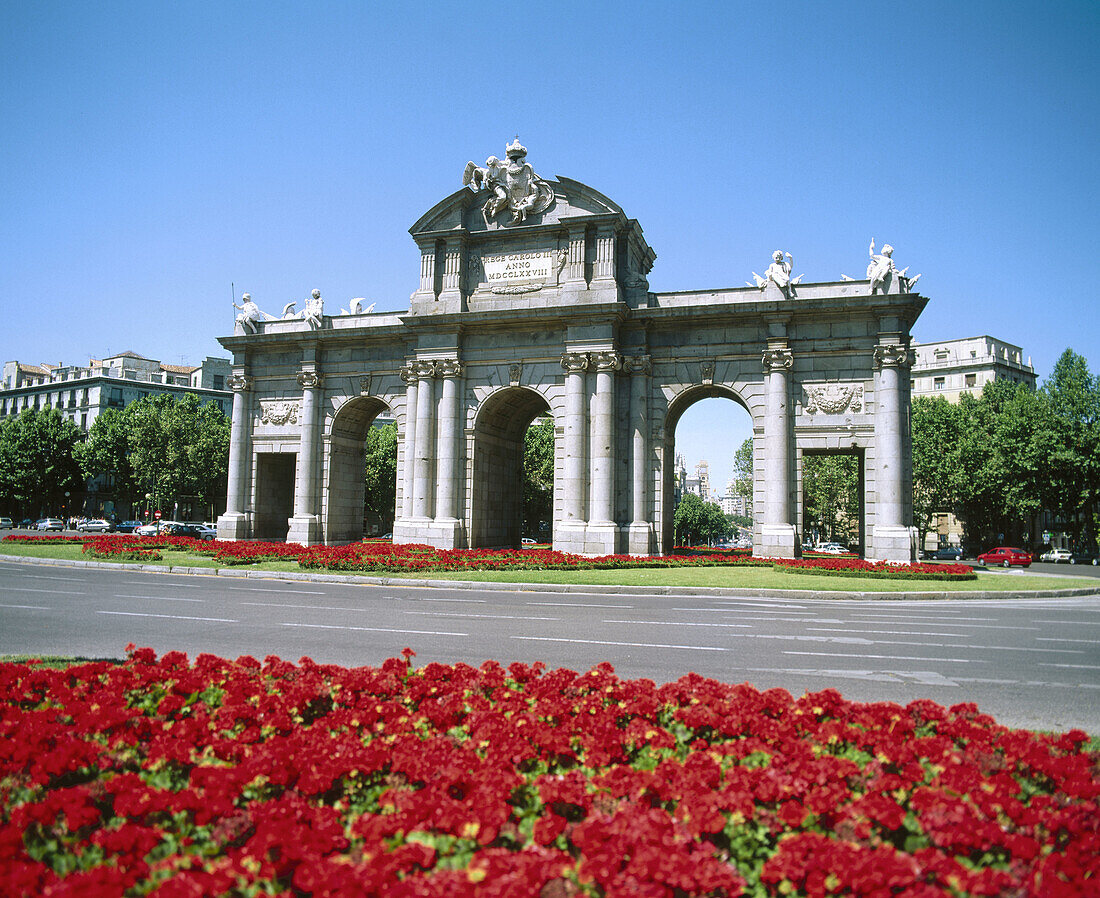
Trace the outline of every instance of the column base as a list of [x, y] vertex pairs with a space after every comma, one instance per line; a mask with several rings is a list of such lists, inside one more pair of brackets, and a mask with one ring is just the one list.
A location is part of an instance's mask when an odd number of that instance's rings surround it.
[[554, 526], [552, 546], [554, 551], [573, 554], [584, 554], [586, 525], [584, 521], [572, 521], [570, 522], [557, 522]]
[[788, 524], [761, 524], [760, 542], [754, 546], [753, 555], [757, 557], [792, 558], [798, 557], [798, 545], [797, 536], [794, 525]]
[[302, 545], [314, 545], [322, 543], [321, 521], [318, 515], [296, 515], [288, 520], [288, 531], [286, 539], [287, 543], [298, 543]]
[[644, 522], [632, 523], [629, 527], [627, 540], [629, 555], [653, 555], [654, 537], [654, 532], [651, 524]]
[[246, 513], [236, 512], [226, 513], [219, 516], [217, 520], [217, 539], [233, 540], [248, 539], [251, 535], [251, 527], [250, 516]]
[[429, 518], [402, 520], [395, 522], [393, 530], [393, 544], [413, 544], [428, 545], [438, 549], [446, 549], [467, 548], [467, 541], [463, 521], [454, 518], [433, 520]]
[[901, 563], [909, 563], [916, 560], [917, 554], [918, 530], [914, 527], [892, 526], [879, 526], [873, 528], [867, 555], [867, 560]]
[[619, 550], [619, 538], [621, 530], [619, 526], [610, 521], [588, 523], [585, 531], [584, 554], [595, 556], [610, 555], [617, 554]]

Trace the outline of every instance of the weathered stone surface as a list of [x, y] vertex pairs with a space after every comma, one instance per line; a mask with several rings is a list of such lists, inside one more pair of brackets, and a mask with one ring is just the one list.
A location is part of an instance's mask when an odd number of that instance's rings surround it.
[[755, 458], [756, 550], [761, 554], [795, 556], [801, 543], [801, 451], [841, 451], [859, 455], [864, 473], [866, 555], [891, 560], [911, 560], [911, 490], [907, 436], [909, 331], [927, 301], [912, 291], [872, 289], [870, 281], [800, 282], [784, 253], [757, 286], [667, 293], [649, 292], [647, 277], [656, 257], [638, 224], [600, 192], [568, 178], [537, 178], [496, 209], [482, 173], [477, 191], [465, 186], [430, 209], [410, 230], [421, 252], [420, 274], [407, 311], [327, 316], [249, 319], [220, 342], [234, 353], [234, 401], [228, 512], [219, 520], [219, 534], [337, 543], [362, 536], [362, 446], [367, 429], [380, 413], [396, 420], [399, 439], [395, 541], [449, 547], [518, 545], [522, 535], [522, 436], [533, 419], [548, 414], [556, 424], [553, 543], [558, 549], [595, 554], [671, 551], [675, 425], [686, 408], [703, 397], [723, 396], [742, 404], [753, 418]]

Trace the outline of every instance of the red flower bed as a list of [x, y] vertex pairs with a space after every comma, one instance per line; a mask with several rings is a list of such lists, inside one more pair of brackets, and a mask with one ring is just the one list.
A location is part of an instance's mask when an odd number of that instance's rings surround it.
[[1100, 756], [1082, 751], [1085, 734], [1043, 735], [1003, 728], [971, 705], [852, 703], [831, 689], [795, 700], [783, 690], [724, 684], [692, 675], [660, 688], [648, 680], [623, 681], [605, 664], [583, 674], [524, 664], [411, 668], [405, 659], [357, 669], [244, 657], [234, 661], [139, 649], [122, 665], [95, 662], [57, 671], [24, 664], [0, 664], [0, 866], [9, 895], [93, 895], [538, 896], [933, 895], [1095, 895], [1100, 889]]
[[83, 542], [84, 552], [95, 557], [140, 559], [159, 556], [142, 554], [166, 547], [208, 556], [225, 565], [250, 564], [263, 561], [294, 560], [304, 569], [343, 571], [421, 573], [476, 570], [575, 570], [653, 568], [697, 566], [773, 566], [779, 569], [796, 569], [801, 572], [899, 579], [950, 580], [976, 579], [977, 575], [968, 565], [871, 563], [855, 557], [831, 556], [797, 559], [757, 558], [745, 551], [711, 549], [704, 547], [676, 547], [674, 554], [662, 556], [613, 555], [594, 557], [571, 554], [538, 547], [514, 550], [464, 549], [445, 550], [417, 544], [395, 545], [388, 541], [366, 541], [340, 546], [305, 546], [295, 543], [251, 541], [196, 540], [192, 538], [163, 535], [148, 537], [114, 534], [77, 537], [5, 537], [26, 542]]

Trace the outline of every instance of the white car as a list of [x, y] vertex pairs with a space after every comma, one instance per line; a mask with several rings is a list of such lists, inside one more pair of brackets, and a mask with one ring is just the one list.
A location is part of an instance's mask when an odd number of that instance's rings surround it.
[[1068, 549], [1061, 548], [1055, 548], [1040, 556], [1040, 561], [1054, 563], [1070, 563], [1072, 554]]
[[8, 517], [0, 517], [0, 529], [13, 529], [14, 525], [12, 519]]
[[834, 554], [836, 555], [849, 554], [848, 548], [838, 543], [827, 543], [817, 547], [814, 551], [827, 554]]
[[156, 521], [143, 525], [135, 530], [133, 534], [140, 536], [158, 536], [161, 528], [166, 524], [172, 522], [162, 521]]
[[77, 530], [84, 532], [100, 532], [102, 533], [109, 532], [113, 529], [113, 525], [105, 519], [92, 519], [81, 522], [77, 526]]
[[65, 529], [65, 523], [61, 519], [49, 518], [45, 518], [38, 522], [37, 527], [38, 530], [47, 531], [55, 530], [62, 531]]

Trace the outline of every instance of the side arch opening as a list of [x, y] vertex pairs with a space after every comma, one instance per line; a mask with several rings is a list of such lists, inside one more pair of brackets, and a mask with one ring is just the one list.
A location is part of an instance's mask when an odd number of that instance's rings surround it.
[[[524, 481], [524, 448], [528, 429], [538, 420], [551, 415], [550, 406], [540, 394], [526, 387], [509, 387], [493, 394], [484, 400], [476, 415], [473, 434], [470, 544], [472, 548], [512, 548], [520, 546], [523, 538], [539, 539], [551, 537], [542, 527], [541, 521], [525, 520]], [[525, 525], [531, 532], [524, 532]]]
[[[327, 470], [324, 500], [326, 508], [324, 541], [327, 545], [357, 541], [367, 535], [377, 535], [392, 531], [396, 490], [396, 429], [390, 409], [382, 400], [371, 397], [355, 397], [339, 408], [326, 438]], [[368, 471], [368, 453], [371, 464]]]

